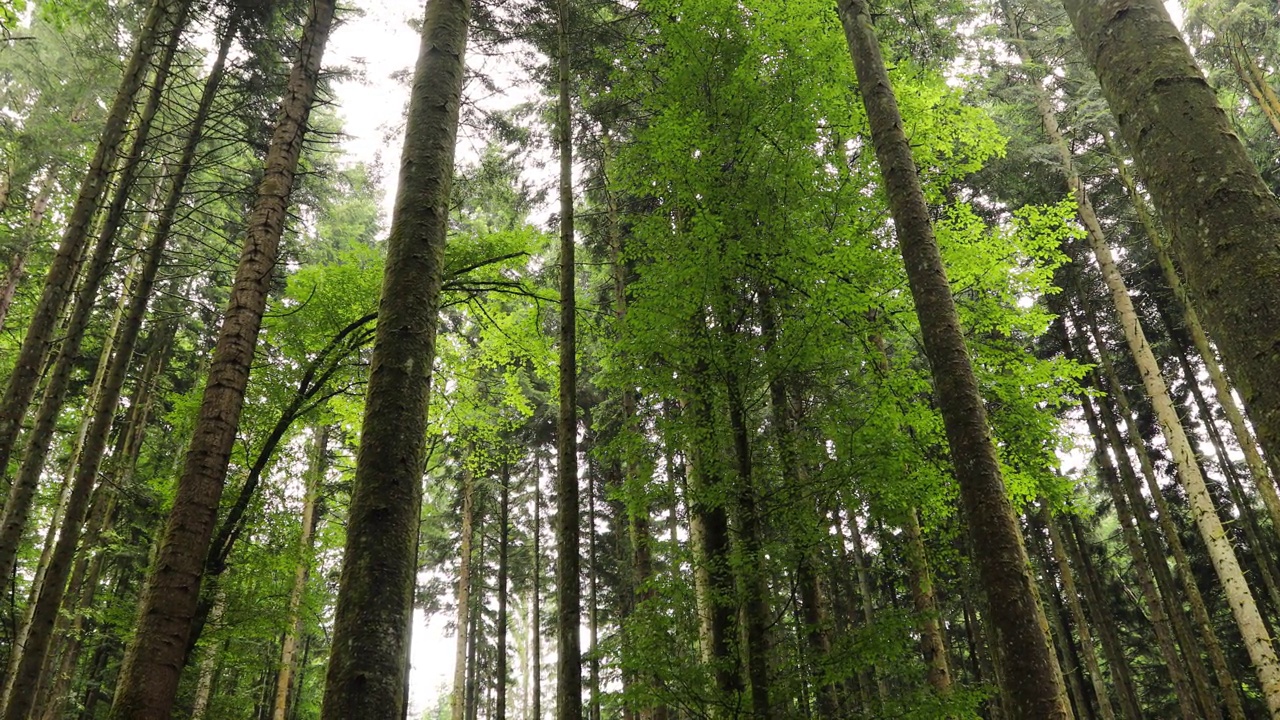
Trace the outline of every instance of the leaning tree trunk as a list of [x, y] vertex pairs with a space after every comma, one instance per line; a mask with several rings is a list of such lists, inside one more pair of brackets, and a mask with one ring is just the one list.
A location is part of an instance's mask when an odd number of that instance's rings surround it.
[[[150, 131], [161, 105], [167, 80], [186, 22], [189, 4], [183, 4], [169, 21], [165, 42], [160, 52], [146, 102], [137, 121], [133, 138], [122, 162], [111, 203], [102, 222], [89, 262], [82, 275], [69, 318], [60, 332], [62, 341], [52, 367], [47, 373], [45, 389], [26, 442], [17, 474], [11, 486], [0, 524], [0, 578], [7, 580], [12, 574], [15, 557], [25, 531], [30, 511], [80, 351], [81, 345], [93, 315], [99, 290], [110, 266], [116, 245], [116, 236], [124, 219], [133, 189], [141, 174], [144, 153], [148, 152]], [[5, 458], [0, 456], [0, 475], [5, 475]]]
[[346, 546], [334, 623], [334, 636], [321, 717], [327, 720], [360, 720], [399, 717], [402, 712], [408, 623], [412, 613], [428, 401], [434, 352], [465, 52], [471, 5], [469, 0], [433, 0], [427, 6], [410, 103], [398, 190], [387, 246], [387, 257], [349, 516]]
[[[209, 75], [155, 232], [145, 251], [143, 264], [130, 298], [126, 316], [110, 361], [104, 368], [100, 393], [88, 404], [93, 410], [84, 445], [76, 463], [62, 529], [51, 557], [45, 581], [33, 608], [30, 632], [22, 651], [22, 658], [13, 677], [14, 688], [34, 686], [43, 673], [46, 658], [85, 519], [89, 509], [90, 496], [97, 478], [119, 402], [170, 232], [201, 134], [222, 78], [226, 57], [235, 33], [236, 22], [230, 21], [225, 27], [214, 65]], [[16, 691], [5, 708], [4, 719], [25, 717], [35, 697], [30, 692], [24, 700]]]
[[577, 470], [576, 349], [575, 259], [572, 171], [573, 157], [570, 94], [570, 68], [567, 0], [557, 2], [559, 99], [556, 127], [560, 159], [559, 195], [560, 205], [560, 248], [559, 271], [560, 308], [559, 349], [559, 403], [557, 429], [557, 690], [556, 720], [582, 720], [582, 669], [580, 639], [581, 619], [579, 497]]
[[1050, 720], [1069, 718], [1064, 685], [1048, 636], [1046, 618], [1041, 607], [1019, 527], [1001, 475], [984, 408], [930, 220], [909, 143], [864, 0], [839, 0], [838, 6], [858, 78], [891, 211], [934, 380], [952, 458], [984, 588], [991, 606], [1001, 609], [992, 617], [999, 660], [1007, 670], [1000, 674], [1009, 707], [1015, 718]]
[[46, 214], [51, 203], [52, 193], [57, 175], [57, 167], [52, 165], [45, 169], [29, 211], [27, 220], [20, 231], [18, 248], [10, 259], [0, 292], [0, 331], [3, 327], [17, 290], [25, 275], [26, 266], [32, 246], [38, 236]]
[[[1134, 154], [1137, 168], [1173, 241], [1172, 246], [1210, 335], [1218, 341], [1225, 364], [1257, 429], [1259, 443], [1270, 456], [1280, 454], [1280, 350], [1280, 243], [1280, 203], [1268, 188], [1244, 148], [1160, 0], [1063, 0], [1086, 56], [1095, 70], [1122, 135]], [[1273, 716], [1280, 717], [1280, 663], [1273, 652], [1265, 653], [1253, 627], [1245, 634]]]
[[279, 243], [283, 233], [292, 186], [318, 84], [321, 60], [332, 24], [335, 0], [315, 0], [305, 27], [265, 163], [265, 174], [259, 185], [229, 303], [213, 353], [197, 420], [155, 565], [142, 594], [136, 634], [127, 651], [110, 717], [114, 720], [166, 720], [170, 716], [200, 590], [202, 570], [211, 539], [266, 302], [276, 265]]
[[301, 605], [305, 594], [312, 559], [315, 529], [321, 518], [318, 511], [321, 488], [328, 470], [328, 451], [329, 427], [325, 425], [317, 429], [309, 471], [305, 476], [304, 500], [301, 518], [301, 534], [298, 544], [298, 558], [288, 604], [288, 612], [276, 681], [276, 690], [272, 712], [272, 720], [286, 720], [292, 679], [297, 670], [297, 645], [302, 626], [301, 621]]
[[89, 237], [91, 225], [98, 208], [99, 198], [106, 184], [130, 119], [134, 97], [142, 86], [165, 20], [185, 11], [187, 0], [154, 0], [146, 16], [108, 114], [97, 146], [81, 184], [56, 253], [46, 276], [42, 293], [29, 324], [0, 406], [0, 476], [4, 476], [28, 405], [35, 394], [39, 376], [53, 339], [60, 314], [75, 282], [81, 256]]
[[905, 513], [904, 531], [909, 583], [913, 602], [917, 617], [920, 650], [926, 666], [926, 678], [935, 691], [944, 696], [951, 693], [951, 678], [945, 643], [921, 528], [916, 507], [911, 507]]

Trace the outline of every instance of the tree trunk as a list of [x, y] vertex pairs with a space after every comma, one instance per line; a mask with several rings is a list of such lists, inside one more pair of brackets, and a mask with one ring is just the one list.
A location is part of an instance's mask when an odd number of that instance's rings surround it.
[[[861, 607], [862, 620], [867, 630], [875, 626], [875, 610], [867, 559], [865, 555], [861, 529], [855, 516], [850, 514], [848, 523], [852, 547], [853, 563], [855, 570]], [[862, 683], [864, 690], [864, 703], [870, 710], [871, 704], [869, 695], [873, 674], [875, 675], [874, 684], [877, 692], [878, 706], [882, 711], [888, 701], [889, 692], [883, 673], [877, 673], [874, 668], [869, 667], [863, 672]]]
[[917, 617], [917, 628], [920, 635], [919, 643], [926, 667], [926, 677], [931, 686], [941, 695], [946, 696], [951, 692], [951, 681], [946, 644], [944, 639], [922, 533], [916, 509], [912, 507], [905, 512], [904, 532], [906, 543], [905, 548], [909, 571], [908, 576], [913, 602]]
[[496, 632], [497, 636], [496, 697], [495, 720], [507, 720], [508, 650], [507, 646], [508, 624], [508, 568], [510, 521], [510, 476], [508, 464], [503, 461], [500, 490], [499, 541], [499, 549], [496, 592], [498, 605]]
[[404, 691], [405, 631], [412, 613], [428, 401], [436, 334], [465, 52], [471, 5], [469, 0], [434, 0], [427, 5], [411, 96], [400, 178], [387, 246], [387, 258], [352, 497], [348, 532], [334, 626], [334, 652], [330, 660], [321, 717], [325, 720], [361, 720], [399, 716]]
[[535, 462], [535, 470], [533, 474], [535, 493], [533, 517], [533, 566], [532, 579], [531, 628], [532, 664], [531, 715], [527, 720], [542, 720], [541, 688], [542, 684], [541, 621], [541, 508], [542, 500], [540, 470]]
[[1068, 695], [1075, 720], [1092, 720], [1091, 707], [1084, 689], [1084, 681], [1074, 641], [1065, 617], [1066, 612], [1051, 570], [1052, 561], [1047, 548], [1043, 545], [1043, 537], [1035, 537], [1032, 542], [1037, 546], [1039, 564], [1043, 565], [1043, 578], [1042, 595], [1045, 599], [1047, 617], [1068, 691]]
[[763, 527], [757, 506], [755, 483], [745, 407], [742, 398], [743, 389], [731, 370], [727, 382], [728, 408], [737, 474], [734, 492], [737, 515], [738, 557], [734, 565], [738, 570], [740, 590], [743, 600], [742, 612], [744, 621], [747, 676], [750, 689], [753, 717], [768, 720], [774, 715], [769, 693], [769, 627], [772, 622], [772, 615], [768, 602], [768, 589], [765, 575], [766, 559], [762, 546]]
[[[161, 48], [145, 105], [137, 121], [133, 139], [122, 163], [112, 201], [100, 228], [91, 257], [76, 292], [70, 317], [60, 332], [62, 340], [52, 367], [46, 374], [45, 389], [31, 429], [28, 433], [18, 472], [11, 486], [0, 524], [0, 578], [10, 578], [17, 550], [25, 531], [31, 507], [84, 338], [96, 304], [98, 292], [109, 268], [116, 245], [116, 235], [124, 219], [126, 207], [143, 166], [142, 159], [147, 150], [150, 131], [162, 101], [167, 80], [186, 22], [189, 4], [185, 3], [178, 7], [167, 28], [166, 41]], [[3, 454], [4, 437], [0, 437], [0, 474], [6, 475], [7, 456]], [[26, 412], [18, 412], [19, 422]], [[15, 366], [14, 378], [20, 373]]]
[[1148, 611], [1161, 657], [1165, 664], [1177, 699], [1180, 712], [1184, 720], [1195, 720], [1199, 715], [1193, 691], [1177, 649], [1174, 633], [1165, 609], [1165, 604], [1158, 591], [1140, 539], [1134, 525], [1134, 518], [1108, 451], [1108, 444], [1091, 402], [1082, 396], [1081, 405], [1095, 445], [1094, 455], [1099, 476], [1112, 498], [1125, 543], [1133, 562], [1133, 570]]
[[984, 588], [991, 605], [1001, 610], [992, 617], [999, 659], [1010, 671], [1001, 673], [1003, 692], [1016, 719], [1054, 720], [1069, 717], [1063, 680], [1051, 648], [1044, 613], [1039, 601], [1019, 527], [1002, 478], [987, 424], [986, 413], [962, 334], [951, 291], [933, 233], [927, 207], [890, 82], [864, 0], [838, 0], [838, 7], [859, 81], [894, 223], [932, 372], [952, 458]]
[[559, 263], [560, 317], [559, 340], [559, 405], [557, 427], [557, 707], [556, 720], [582, 720], [582, 661], [580, 643], [581, 609], [579, 523], [579, 496], [577, 467], [576, 348], [575, 259], [573, 188], [572, 182], [573, 136], [571, 123], [568, 6], [566, 0], [558, 0], [557, 6], [559, 99], [556, 127], [560, 162], [559, 192], [560, 206], [560, 256]]
[[462, 490], [462, 512], [460, 536], [459, 569], [456, 597], [457, 605], [455, 663], [451, 705], [451, 720], [466, 720], [466, 679], [467, 675], [471, 601], [471, 569], [473, 557], [472, 546], [474, 531], [475, 481], [471, 471], [465, 468], [461, 471]]
[[1108, 145], [1112, 154], [1117, 157], [1117, 172], [1154, 251], [1164, 279], [1173, 295], [1185, 328], [1205, 366], [1219, 404], [1223, 411], [1245, 457], [1247, 466], [1274, 526], [1280, 529], [1280, 499], [1252, 431], [1249, 427], [1237, 403], [1206, 332], [1168, 251], [1168, 243], [1126, 166], [1120, 159], [1119, 149], [1108, 135]]
[[1134, 688], [1132, 673], [1111, 614], [1104, 600], [1102, 581], [1093, 563], [1092, 552], [1083, 529], [1075, 516], [1070, 516], [1068, 526], [1062, 534], [1073, 565], [1080, 569], [1088, 609], [1093, 625], [1098, 631], [1120, 706], [1121, 715], [1128, 720], [1140, 720], [1143, 716], [1141, 706]]
[[304, 500], [301, 522], [301, 536], [298, 544], [299, 556], [289, 600], [289, 607], [276, 682], [276, 690], [272, 713], [272, 720], [286, 720], [291, 682], [297, 667], [297, 642], [301, 629], [301, 605], [305, 593], [312, 558], [314, 533], [320, 519], [318, 511], [319, 497], [328, 468], [328, 450], [329, 426], [322, 426], [316, 429], [311, 465], [305, 479]]
[[75, 283], [81, 256], [89, 237], [91, 224], [98, 209], [98, 202], [109, 177], [133, 109], [134, 97], [143, 84], [155, 46], [163, 29], [164, 21], [186, 12], [187, 0], [154, 0], [148, 11], [106, 118], [102, 133], [67, 220], [63, 235], [46, 276], [41, 296], [30, 321], [0, 405], [0, 475], [7, 476], [7, 467], [18, 436], [22, 420], [35, 393], [42, 367], [52, 342], [62, 309]]
[[198, 600], [203, 565], [209, 547], [259, 331], [283, 233], [291, 189], [318, 84], [321, 60], [333, 20], [335, 0], [315, 0], [305, 27], [265, 163], [265, 173], [259, 185], [231, 295], [213, 354], [197, 420], [155, 566], [141, 596], [137, 632], [127, 651], [110, 717], [114, 720], [165, 720], [169, 717]]
[[31, 247], [39, 233], [44, 218], [49, 208], [58, 168], [51, 166], [46, 169], [29, 211], [28, 218], [22, 229], [18, 247], [8, 264], [8, 269], [4, 279], [4, 285], [0, 287], [0, 330], [3, 330], [6, 318], [17, 290], [25, 276], [25, 270]]
[[1077, 590], [1074, 575], [1062, 535], [1059, 530], [1057, 521], [1045, 504], [1041, 509], [1041, 520], [1045, 525], [1049, 534], [1049, 543], [1053, 559], [1057, 566], [1062, 584], [1062, 592], [1079, 638], [1084, 663], [1089, 675], [1097, 702], [1100, 716], [1104, 720], [1112, 720], [1116, 717], [1094, 645], [1091, 629]]
[[[1280, 207], [1242, 145], [1160, 0], [1063, 0], [1087, 58], [1096, 71], [1104, 93], [1163, 222], [1173, 237], [1173, 250], [1211, 336], [1217, 340], [1226, 366], [1257, 429], [1259, 443], [1270, 456], [1280, 455], [1280, 349], [1280, 244]], [[1280, 717], [1280, 664], [1252, 618], [1244, 618], [1246, 640], [1273, 717]], [[1230, 588], [1233, 611], [1251, 615], [1238, 587]]]
[[[220, 647], [225, 644], [221, 642], [213, 642], [206, 647], [200, 664], [200, 673], [197, 683], [192, 709], [191, 720], [203, 720], [207, 713], [212, 696], [213, 687], [221, 654]], [[210, 621], [216, 625], [220, 621], [226, 605], [225, 595], [219, 591], [211, 612]]]
[[[128, 301], [127, 313], [114, 349], [104, 344], [99, 370], [100, 391], [86, 403], [93, 410], [83, 449], [75, 464], [64, 523], [51, 559], [47, 579], [34, 606], [31, 625], [33, 632], [27, 639], [21, 661], [14, 675], [15, 686], [37, 683], [43, 670], [47, 653], [80, 537], [80, 531], [88, 512], [90, 495], [97, 479], [116, 412], [173, 222], [201, 135], [222, 78], [227, 53], [235, 33], [235, 20], [226, 23], [215, 61], [207, 81], [155, 233], [145, 251], [143, 265]], [[12, 699], [6, 707], [4, 718], [24, 718], [36, 694], [30, 693], [27, 700]], [[121, 311], [125, 310], [125, 296], [121, 296]]]

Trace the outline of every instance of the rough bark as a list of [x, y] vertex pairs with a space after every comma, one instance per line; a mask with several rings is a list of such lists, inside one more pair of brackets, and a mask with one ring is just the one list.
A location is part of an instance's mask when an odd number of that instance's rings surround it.
[[[47, 578], [33, 607], [31, 632], [23, 649], [22, 659], [14, 675], [14, 687], [37, 682], [41, 676], [66, 586], [80, 538], [80, 532], [88, 512], [91, 493], [97, 479], [123, 389], [176, 212], [203, 128], [222, 78], [227, 53], [235, 33], [235, 22], [226, 24], [212, 70], [208, 78], [157, 226], [144, 253], [143, 265], [129, 296], [127, 312], [114, 348], [104, 347], [99, 375], [103, 378], [99, 392], [87, 404], [93, 409], [84, 445], [75, 464], [63, 526], [51, 558]], [[4, 718], [23, 718], [28, 711], [36, 694], [31, 692], [24, 701], [16, 695], [6, 706]]]
[[31, 247], [39, 233], [45, 216], [49, 208], [57, 172], [57, 167], [47, 167], [40, 182], [30, 208], [27, 221], [23, 226], [17, 248], [9, 260], [3, 286], [0, 286], [0, 330], [3, 330], [6, 318], [18, 288], [25, 276], [25, 270]]
[[147, 13], [107, 116], [93, 156], [82, 180], [62, 237], [45, 279], [41, 296], [30, 321], [0, 405], [0, 476], [8, 476], [7, 467], [18, 436], [21, 422], [35, 393], [42, 366], [51, 346], [60, 314], [76, 280], [80, 257], [88, 241], [92, 222], [128, 124], [134, 99], [147, 74], [152, 54], [161, 34], [165, 20], [185, 11], [186, 0], [154, 0]]
[[167, 720], [170, 714], [199, 597], [203, 565], [209, 547], [271, 282], [307, 123], [316, 96], [322, 55], [331, 30], [335, 0], [315, 0], [305, 25], [266, 158], [265, 169], [246, 228], [246, 237], [228, 304], [213, 353], [201, 404], [172, 508], [164, 530], [157, 559], [140, 598], [137, 631], [124, 659], [110, 717], [114, 720]]
[[272, 709], [272, 720], [286, 720], [292, 679], [297, 669], [297, 646], [301, 628], [301, 607], [309, 575], [312, 560], [314, 532], [319, 521], [318, 504], [321, 490], [328, 467], [328, 448], [329, 426], [321, 426], [316, 432], [311, 463], [305, 478], [304, 499], [301, 520], [301, 534], [298, 544], [298, 561], [290, 594], [284, 638], [282, 644], [279, 668], [276, 679], [276, 691]]
[[[143, 156], [148, 151], [150, 132], [160, 107], [170, 70], [186, 25], [189, 4], [183, 3], [172, 17], [166, 19], [165, 39], [160, 49], [147, 98], [135, 126], [133, 138], [121, 164], [111, 202], [99, 229], [92, 253], [75, 294], [70, 316], [60, 330], [61, 342], [51, 369], [47, 371], [44, 392], [26, 440], [18, 470], [11, 485], [0, 524], [0, 578], [10, 578], [16, 553], [26, 528], [29, 513], [68, 390], [83, 340], [93, 315], [98, 293], [110, 267], [116, 246], [116, 238], [143, 166]], [[4, 469], [6, 459], [3, 455], [4, 438], [0, 436], [0, 472]]]
[[1063, 679], [1056, 664], [1021, 533], [1000, 472], [983, 405], [929, 217], [913, 157], [864, 0], [839, 0], [838, 7], [858, 79], [895, 227], [932, 372], [953, 463], [983, 585], [991, 606], [1001, 608], [992, 618], [999, 661], [1012, 671], [1001, 673], [1002, 689], [1014, 718], [1052, 720], [1069, 718]]
[[581, 610], [578, 465], [577, 461], [576, 350], [575, 256], [573, 190], [572, 182], [573, 140], [571, 120], [568, 6], [566, 0], [559, 0], [557, 4], [559, 98], [556, 126], [559, 157], [560, 243], [559, 274], [560, 305], [559, 352], [559, 404], [557, 424], [557, 687], [556, 720], [582, 720], [582, 657], [580, 643]]
[[[1217, 340], [1226, 367], [1257, 430], [1259, 443], [1269, 456], [1280, 454], [1280, 349], [1280, 244], [1280, 203], [1270, 191], [1240, 141], [1160, 0], [1063, 0], [1087, 59], [1096, 71], [1104, 93], [1164, 225], [1172, 235], [1172, 249], [1211, 337]], [[1280, 716], [1280, 667], [1273, 652], [1253, 656], [1273, 716]], [[1246, 635], [1251, 654], [1259, 652], [1261, 639], [1251, 626]], [[1250, 606], [1232, 601], [1233, 609]]]
[[443, 260], [470, 6], [469, 0], [433, 0], [427, 5], [410, 103], [398, 190], [387, 247], [387, 258], [352, 497], [347, 541], [335, 618], [334, 647], [328, 670], [322, 718], [326, 720], [359, 720], [399, 716], [403, 695], [406, 629], [412, 610], [427, 414], [443, 269]]

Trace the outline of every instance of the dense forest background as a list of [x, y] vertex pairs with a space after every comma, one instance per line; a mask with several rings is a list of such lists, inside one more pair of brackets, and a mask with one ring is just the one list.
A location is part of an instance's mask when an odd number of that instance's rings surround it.
[[[568, 720], [1280, 718], [1280, 69], [1280, 3], [1262, 0], [812, 0], [427, 0], [418, 66], [369, 77], [360, 62], [325, 60], [330, 37], [363, 11], [326, 0], [0, 0], [0, 719]], [[379, 123], [389, 139], [374, 157], [349, 155], [343, 116]], [[425, 687], [411, 657], [454, 669], [446, 685]], [[361, 82], [395, 93], [395, 104], [371, 108]], [[346, 48], [388, 42], [369, 32]]]

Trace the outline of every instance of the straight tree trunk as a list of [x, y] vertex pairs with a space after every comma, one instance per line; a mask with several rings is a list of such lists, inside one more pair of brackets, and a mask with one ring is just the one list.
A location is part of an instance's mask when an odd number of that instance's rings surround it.
[[[587, 653], [589, 672], [588, 720], [600, 720], [601, 704], [599, 641], [599, 625], [597, 532], [595, 528], [596, 516], [597, 474], [588, 462], [588, 511], [587, 515], [588, 561], [588, 649]], [[584, 448], [584, 455], [590, 457], [590, 448]]]
[[1037, 537], [1032, 542], [1038, 546], [1039, 562], [1043, 567], [1043, 581], [1042, 592], [1047, 606], [1046, 613], [1066, 684], [1073, 715], [1078, 720], [1092, 720], [1091, 707], [1084, 689], [1085, 684], [1081, 670], [1078, 653], [1066, 617], [1066, 611], [1051, 569], [1052, 561], [1048, 549], [1044, 546], [1042, 537]]
[[451, 720], [466, 720], [466, 696], [468, 660], [468, 649], [470, 640], [471, 582], [471, 567], [473, 558], [472, 545], [474, 533], [475, 481], [471, 471], [463, 468], [462, 473], [462, 519], [459, 558], [459, 570], [456, 597], [457, 605], [455, 663], [451, 705]]
[[[861, 609], [862, 621], [865, 627], [869, 629], [875, 625], [875, 606], [867, 558], [865, 553], [862, 532], [855, 516], [850, 514], [848, 523], [852, 547], [853, 563], [857, 580]], [[877, 692], [878, 706], [882, 711], [889, 699], [889, 690], [883, 674], [875, 672], [875, 668], [867, 668], [863, 674], [862, 683], [865, 695], [870, 692], [870, 687], [874, 683]], [[870, 698], [868, 694], [864, 699], [864, 705], [871, 707]], [[872, 679], [873, 673], [875, 677], [873, 683]]]
[[1199, 717], [1194, 692], [1178, 652], [1174, 633], [1165, 608], [1165, 604], [1157, 589], [1142, 543], [1134, 526], [1135, 522], [1126, 494], [1120, 484], [1116, 468], [1108, 452], [1108, 443], [1091, 402], [1081, 397], [1081, 405], [1095, 445], [1095, 457], [1099, 476], [1112, 498], [1125, 543], [1133, 562], [1133, 569], [1155, 633], [1160, 654], [1166, 666], [1178, 703], [1179, 711], [1184, 720], [1194, 720]]
[[532, 681], [530, 710], [532, 716], [526, 720], [542, 720], [541, 690], [542, 674], [541, 589], [542, 585], [541, 574], [541, 507], [542, 501], [540, 471], [539, 467], [535, 462], [535, 470], [533, 474], [535, 490], [533, 521], [533, 559], [531, 621], [531, 649]]
[[412, 91], [396, 201], [387, 246], [387, 258], [351, 504], [349, 525], [335, 618], [333, 652], [329, 665], [321, 717], [325, 720], [365, 720], [400, 716], [404, 694], [405, 632], [412, 614], [428, 401], [435, 343], [464, 62], [471, 7], [470, 0], [432, 0], [427, 5]]
[[510, 520], [510, 476], [508, 464], [504, 461], [502, 467], [501, 483], [500, 487], [499, 544], [497, 579], [497, 637], [496, 695], [495, 720], [507, 720], [508, 642], [508, 579]]
[[292, 186], [318, 84], [321, 60], [331, 30], [335, 0], [315, 0], [308, 17], [265, 162], [265, 169], [247, 225], [245, 243], [211, 362], [198, 416], [156, 562], [140, 599], [137, 631], [123, 662], [110, 717], [114, 720], [168, 720], [175, 697], [186, 646], [199, 597], [203, 565], [210, 544], [261, 323], [283, 233]]
[[27, 221], [22, 228], [18, 248], [10, 259], [3, 286], [0, 286], [0, 330], [3, 330], [6, 318], [18, 288], [25, 276], [25, 270], [31, 247], [36, 240], [49, 207], [57, 174], [57, 166], [51, 166], [46, 168], [30, 208]]
[[1051, 648], [1044, 616], [1016, 517], [1002, 479], [979, 390], [968, 353], [903, 124], [864, 0], [838, 0], [838, 7], [858, 79], [895, 227], [934, 379], [938, 399], [983, 586], [991, 605], [1001, 610], [992, 617], [999, 660], [1009, 671], [1001, 673], [1004, 694], [1015, 719], [1055, 720], [1069, 718], [1063, 680]]
[[154, 0], [147, 13], [106, 118], [102, 133], [79, 189], [62, 237], [45, 279], [41, 296], [30, 321], [0, 405], [0, 476], [8, 477], [7, 469], [27, 407], [34, 396], [42, 367], [49, 352], [62, 309], [75, 283], [80, 258], [87, 243], [100, 196], [105, 188], [129, 122], [135, 96], [143, 85], [154, 49], [164, 29], [165, 21], [185, 12], [187, 0]]
[[1247, 466], [1274, 526], [1280, 529], [1280, 499], [1254, 435], [1237, 403], [1208, 336], [1169, 253], [1168, 242], [1124, 163], [1120, 159], [1120, 151], [1108, 135], [1108, 145], [1112, 154], [1117, 157], [1117, 172], [1154, 251], [1164, 279], [1172, 293], [1181, 315], [1183, 324], [1206, 368], [1219, 405], [1222, 409], [1245, 457]]
[[[221, 650], [226, 642], [212, 642], [205, 648], [200, 664], [200, 672], [196, 688], [191, 716], [191, 720], [202, 720], [206, 716], [213, 693], [213, 686], [216, 678]], [[210, 621], [215, 625], [220, 621], [225, 609], [226, 602], [225, 595], [219, 591], [210, 616]]]
[[[1089, 62], [1093, 66], [1123, 137], [1134, 154], [1137, 168], [1172, 239], [1172, 249], [1211, 337], [1218, 341], [1225, 365], [1257, 430], [1259, 443], [1269, 456], [1280, 455], [1280, 348], [1280, 244], [1280, 203], [1268, 188], [1244, 148], [1160, 0], [1062, 0]], [[1246, 643], [1261, 679], [1271, 715], [1280, 718], [1280, 662], [1263, 642], [1253, 618], [1246, 618]], [[1250, 614], [1238, 587], [1232, 587], [1232, 611]]]
[[559, 98], [556, 127], [560, 164], [559, 190], [560, 202], [560, 248], [559, 271], [560, 308], [559, 349], [559, 405], [557, 425], [557, 684], [556, 720], [582, 720], [582, 661], [580, 643], [581, 616], [579, 499], [577, 456], [575, 252], [572, 170], [573, 154], [572, 112], [570, 102], [570, 56], [567, 1], [557, 0]]
[[319, 522], [318, 505], [321, 489], [328, 470], [328, 450], [329, 428], [326, 424], [316, 429], [311, 464], [305, 479], [304, 500], [301, 522], [302, 533], [298, 544], [299, 556], [289, 600], [289, 608], [277, 675], [275, 699], [272, 708], [272, 720], [286, 720], [292, 678], [297, 670], [297, 643], [301, 628], [301, 607], [307, 584], [312, 559], [315, 529]]

